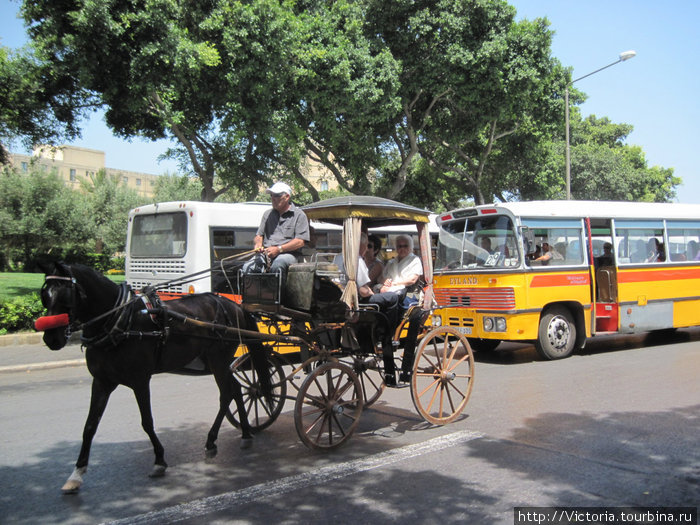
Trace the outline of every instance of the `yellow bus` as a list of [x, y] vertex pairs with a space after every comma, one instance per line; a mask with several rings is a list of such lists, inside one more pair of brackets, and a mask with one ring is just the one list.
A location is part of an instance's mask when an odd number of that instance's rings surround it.
[[602, 334], [625, 334], [700, 325], [700, 204], [582, 201], [532, 201], [501, 203], [453, 210], [438, 216], [439, 238], [434, 273], [434, 285], [437, 308], [431, 322], [455, 327], [466, 335], [475, 350], [494, 350], [501, 341], [533, 341], [539, 354], [547, 359], [563, 358], [584, 346], [587, 338]]

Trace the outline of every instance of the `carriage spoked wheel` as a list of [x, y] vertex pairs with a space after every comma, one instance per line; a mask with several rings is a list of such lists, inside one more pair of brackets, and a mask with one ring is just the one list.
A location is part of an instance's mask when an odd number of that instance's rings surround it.
[[[287, 393], [287, 381], [282, 364], [282, 358], [273, 352], [268, 355], [268, 363], [272, 386], [272, 398], [270, 407], [263, 397], [258, 375], [252, 364], [250, 354], [247, 352], [235, 359], [231, 366], [231, 371], [235, 378], [241, 385], [246, 410], [249, 423], [253, 432], [257, 432], [266, 428], [274, 422], [280, 414], [283, 408]], [[233, 419], [229, 418], [233, 425], [238, 428], [239, 413], [236, 404], [231, 404], [231, 413]]]
[[474, 357], [466, 337], [452, 327], [442, 326], [429, 332], [420, 342], [415, 360], [411, 382], [411, 396], [416, 409], [426, 421], [436, 425], [442, 425], [452, 422], [460, 415], [467, 403], [472, 389], [474, 377]]
[[339, 362], [331, 361], [316, 367], [304, 380], [297, 395], [294, 412], [296, 430], [302, 442], [311, 449], [331, 449], [342, 445], [356, 430], [363, 407], [363, 389], [357, 374], [348, 366]]
[[362, 386], [363, 400], [363, 404], [365, 408], [370, 406], [378, 400], [385, 388], [385, 384], [383, 378], [383, 360], [381, 355], [377, 354], [369, 355], [354, 355], [342, 358], [341, 363], [346, 364], [351, 367], [358, 377]]

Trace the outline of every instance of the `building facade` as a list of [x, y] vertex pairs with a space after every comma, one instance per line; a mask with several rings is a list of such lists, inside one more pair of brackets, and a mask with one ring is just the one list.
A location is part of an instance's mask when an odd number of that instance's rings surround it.
[[10, 154], [11, 161], [14, 167], [23, 172], [28, 172], [32, 164], [47, 172], [55, 170], [67, 186], [78, 189], [81, 179], [88, 179], [102, 169], [110, 176], [115, 175], [119, 177], [125, 186], [134, 190], [142, 197], [151, 197], [155, 194], [157, 175], [105, 167], [105, 152], [91, 149], [72, 146], [62, 146], [56, 147], [42, 146], [34, 149], [32, 156], [19, 154]]
[[[55, 170], [66, 185], [74, 189], [79, 189], [81, 179], [88, 179], [102, 169], [109, 175], [117, 175], [126, 186], [134, 190], [142, 197], [151, 198], [155, 193], [156, 183], [158, 175], [106, 167], [105, 162], [106, 155], [103, 151], [73, 146], [42, 146], [35, 148], [31, 156], [22, 154], [10, 153], [10, 159], [13, 166], [23, 172], [28, 172], [33, 165], [48, 172]], [[302, 163], [301, 171], [318, 191], [334, 190], [338, 188], [338, 184], [331, 171], [321, 164], [312, 160], [307, 157]]]

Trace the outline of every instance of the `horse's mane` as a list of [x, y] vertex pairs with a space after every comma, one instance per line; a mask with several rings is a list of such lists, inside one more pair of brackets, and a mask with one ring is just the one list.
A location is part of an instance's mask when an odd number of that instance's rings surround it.
[[77, 279], [82, 282], [84, 280], [93, 281], [97, 281], [97, 286], [102, 287], [109, 287], [115, 289], [119, 286], [101, 273], [91, 267], [77, 263], [75, 264], [67, 265], [70, 270]]

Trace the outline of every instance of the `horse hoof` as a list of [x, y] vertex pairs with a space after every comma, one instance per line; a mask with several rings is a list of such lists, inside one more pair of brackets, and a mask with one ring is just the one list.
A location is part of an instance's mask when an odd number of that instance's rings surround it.
[[77, 494], [81, 486], [81, 482], [73, 480], [68, 480], [63, 486], [61, 490], [63, 494]]
[[154, 465], [153, 469], [149, 475], [150, 478], [155, 478], [162, 477], [166, 474], [165, 473], [167, 467], [163, 465]]
[[215, 446], [209, 447], [208, 446], [205, 450], [205, 457], [208, 458], [212, 458], [216, 457], [218, 450], [217, 446], [213, 445]]
[[253, 444], [253, 438], [242, 438], [240, 448], [244, 450], [247, 449], [251, 448]]
[[83, 480], [83, 476], [87, 469], [86, 465], [85, 467], [76, 467], [72, 473], [67, 480], [62, 488], [62, 492], [65, 494], [74, 494], [78, 492], [82, 484]]

